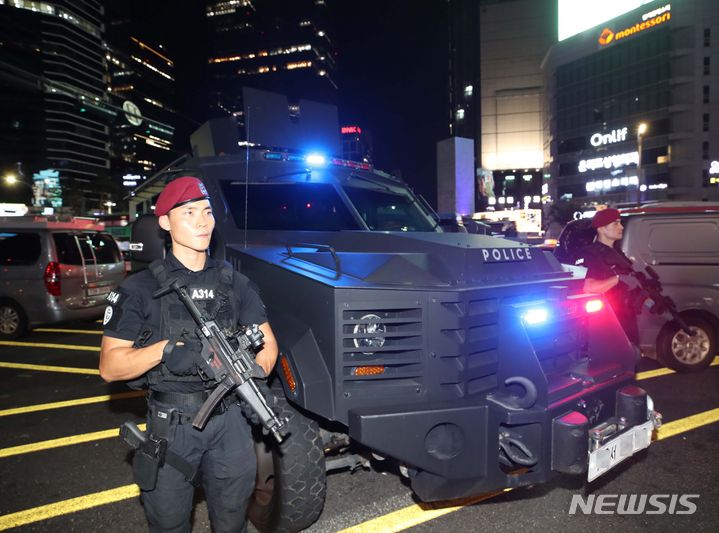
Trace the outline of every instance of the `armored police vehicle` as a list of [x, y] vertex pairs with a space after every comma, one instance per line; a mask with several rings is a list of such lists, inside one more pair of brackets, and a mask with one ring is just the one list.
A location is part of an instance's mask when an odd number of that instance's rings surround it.
[[[210, 253], [227, 260], [258, 285], [281, 350], [273, 386], [280, 399], [279, 414], [289, 420], [289, 435], [279, 447], [257, 433], [258, 477], [249, 517], [261, 531], [295, 531], [306, 527], [319, 517], [324, 502], [326, 470], [366, 466], [377, 460], [393, 461], [421, 500], [430, 501], [469, 496], [504, 487], [516, 487], [545, 482], [556, 472], [585, 476], [590, 482], [647, 445], [659, 420], [648, 394], [634, 384], [635, 353], [608, 305], [599, 296], [581, 293], [582, 281], [564, 269], [551, 254], [512, 241], [484, 235], [442, 232], [430, 208], [401, 180], [360, 163], [253, 146], [243, 154], [183, 158], [158, 174], [135, 192], [131, 208], [146, 214], [163, 185], [177, 176], [192, 175], [203, 179], [211, 198], [217, 224]], [[162, 250], [147, 234], [158, 235], [152, 216], [138, 219], [136, 235], [144, 232], [143, 249], [134, 259], [146, 262]]]

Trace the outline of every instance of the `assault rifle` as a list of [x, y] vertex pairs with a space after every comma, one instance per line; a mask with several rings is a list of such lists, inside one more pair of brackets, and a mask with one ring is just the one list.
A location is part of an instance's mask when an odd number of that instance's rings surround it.
[[262, 425], [278, 442], [282, 442], [284, 435], [282, 430], [286, 421], [279, 418], [271, 408], [253, 378], [264, 377], [265, 373], [254, 360], [253, 351], [262, 345], [262, 332], [257, 329], [251, 329], [237, 334], [232, 338], [238, 345], [233, 347], [217, 323], [205, 317], [188, 294], [186, 288], [174, 278], [154, 293], [153, 297], [160, 297], [172, 291], [176, 292], [181, 302], [185, 305], [198, 327], [198, 333], [203, 343], [203, 354], [210, 354], [205, 361], [217, 385], [197, 413], [192, 422], [193, 426], [198, 429], [204, 428], [212, 412], [227, 394], [234, 393], [256, 413]]
[[662, 293], [663, 288], [660, 281], [658, 274], [651, 266], [647, 265], [644, 272], [634, 270], [634, 263], [620, 252], [611, 256], [617, 259], [611, 265], [614, 271], [620, 275], [630, 275], [636, 279], [639, 285], [639, 290], [640, 302], [643, 302], [648, 296], [654, 303], [649, 312], [659, 315], [668, 312], [683, 331], [691, 336], [695, 335], [688, 325], [678, 312], [675, 302], [668, 296]]

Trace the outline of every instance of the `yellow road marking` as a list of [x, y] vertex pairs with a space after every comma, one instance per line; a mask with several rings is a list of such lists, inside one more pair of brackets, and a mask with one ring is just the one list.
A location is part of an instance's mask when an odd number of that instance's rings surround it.
[[23, 347], [51, 348], [56, 349], [78, 350], [85, 351], [91, 351], [100, 352], [100, 346], [69, 345], [65, 344], [43, 343], [12, 341], [0, 341], [0, 346]]
[[[119, 436], [119, 429], [111, 429], [67, 437], [60, 438], [21, 445], [0, 449], [0, 458], [2, 458], [29, 453], [78, 444], [111, 438]], [[138, 424], [140, 430], [145, 431], [147, 424]]]
[[377, 531], [388, 532], [398, 532], [456, 511], [464, 507], [490, 499], [514, 489], [507, 488], [475, 497], [439, 502], [422, 502], [387, 514], [340, 531], [339, 533], [373, 533]]
[[137, 397], [146, 395], [146, 391], [141, 390], [139, 391], [131, 391], [106, 395], [97, 396], [57, 402], [33, 405], [22, 407], [0, 410], [0, 417], [54, 409], [110, 401]]
[[88, 509], [136, 497], [141, 493], [136, 484], [132, 484], [113, 489], [78, 497], [18, 512], [0, 517], [0, 530], [8, 529]]
[[[635, 379], [638, 381], [653, 378], [675, 373], [675, 371], [671, 369], [667, 368], [660, 368], [653, 370], [637, 373]], [[719, 366], [719, 356], [716, 356], [710, 365], [711, 366]]]
[[0, 362], [0, 368], [42, 371], [50, 372], [67, 373], [94, 375], [99, 375], [99, 369], [71, 367], [59, 366], [42, 365], [6, 362]]
[[672, 437], [691, 430], [719, 421], [719, 408], [714, 409], [663, 424], [656, 432], [656, 441]]
[[71, 329], [49, 328], [36, 328], [31, 331], [38, 332], [42, 332], [65, 333], [69, 333], [90, 334], [101, 335], [105, 332], [101, 330], [83, 330]]

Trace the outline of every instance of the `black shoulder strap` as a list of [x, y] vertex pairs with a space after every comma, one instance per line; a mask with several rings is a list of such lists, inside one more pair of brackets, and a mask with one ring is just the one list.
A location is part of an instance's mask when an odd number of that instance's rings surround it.
[[165, 266], [164, 260], [160, 259], [156, 259], [149, 265], [149, 269], [153, 275], [160, 285], [162, 285], [167, 281], [168, 277], [167, 270]]

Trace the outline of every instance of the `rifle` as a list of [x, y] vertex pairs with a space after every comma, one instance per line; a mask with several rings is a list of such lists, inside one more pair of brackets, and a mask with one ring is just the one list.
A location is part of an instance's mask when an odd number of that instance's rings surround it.
[[649, 312], [659, 315], [668, 312], [683, 331], [692, 337], [694, 333], [683, 319], [679, 313], [675, 303], [672, 298], [662, 293], [663, 288], [657, 272], [649, 265], [646, 266], [644, 272], [634, 270], [634, 263], [620, 252], [613, 255], [618, 259], [611, 265], [616, 273], [630, 275], [636, 279], [639, 284], [640, 291], [646, 297], [650, 298], [654, 303]]
[[249, 329], [234, 336], [237, 346], [233, 347], [216, 322], [205, 317], [188, 294], [186, 288], [174, 278], [154, 293], [153, 297], [160, 297], [172, 291], [176, 292], [180, 300], [185, 305], [198, 327], [198, 333], [203, 345], [203, 353], [209, 353], [206, 363], [217, 385], [191, 422], [196, 429], [203, 429], [211, 414], [222, 399], [229, 393], [235, 393], [241, 400], [245, 401], [258, 416], [264, 428], [275, 437], [280, 444], [285, 436], [282, 430], [286, 422], [278, 417], [268, 404], [253, 378], [265, 376], [264, 372], [255, 361], [252, 351], [262, 345], [262, 332], [257, 329]]

